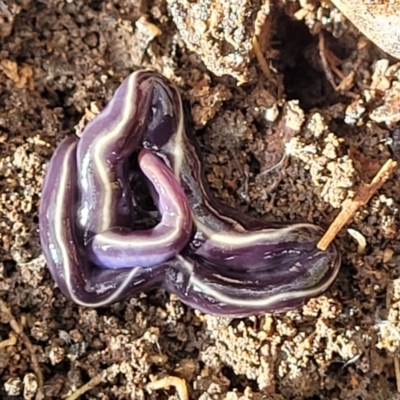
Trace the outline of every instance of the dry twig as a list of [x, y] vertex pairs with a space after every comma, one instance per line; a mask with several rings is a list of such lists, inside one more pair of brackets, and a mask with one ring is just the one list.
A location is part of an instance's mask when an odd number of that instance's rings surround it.
[[262, 71], [266, 78], [268, 79], [272, 76], [271, 75], [270, 69], [266, 60], [261, 50], [258, 39], [256, 35], [254, 35], [252, 39], [252, 42], [253, 50]]
[[382, 167], [373, 179], [370, 184], [362, 183], [355, 194], [354, 198], [346, 200], [342, 205], [342, 209], [319, 242], [316, 246], [321, 250], [326, 250], [330, 244], [335, 238], [339, 232], [353, 217], [359, 208], [367, 204], [371, 198], [382, 186], [387, 180], [393, 171], [397, 164], [393, 159], [389, 159]]
[[397, 392], [400, 393], [400, 363], [399, 358], [398, 356], [394, 356], [393, 360], [394, 362], [395, 373], [396, 381]]
[[336, 84], [331, 70], [332, 66], [329, 65], [326, 55], [325, 43], [325, 39], [323, 33], [321, 32], [319, 33], [318, 42], [318, 49], [322, 67], [324, 71], [326, 77], [329, 82], [334, 89], [336, 90]]
[[173, 376], [169, 376], [162, 379], [152, 382], [151, 382], [146, 385], [146, 389], [153, 391], [163, 389], [167, 389], [172, 386], [175, 387], [180, 400], [189, 400], [189, 396], [187, 386], [185, 380], [178, 377]]
[[115, 364], [112, 365], [95, 376], [88, 382], [79, 388], [78, 390], [64, 400], [75, 400], [77, 399], [85, 393], [90, 390], [91, 390], [101, 383], [104, 382], [108, 374], [115, 371]]
[[[396, 386], [397, 392], [400, 393], [400, 361], [399, 356], [395, 355], [393, 355], [394, 371], [395, 372]], [[388, 314], [390, 312], [389, 311], [392, 305], [392, 295], [394, 295], [393, 291], [395, 290], [393, 285], [393, 281], [390, 283], [392, 284], [387, 287], [386, 298], [386, 309]], [[396, 337], [398, 335], [398, 331], [395, 326], [391, 326], [391, 321], [388, 319], [383, 321], [379, 321], [381, 325], [385, 324], [386, 325], [396, 334]]]
[[9, 339], [4, 340], [0, 342], [0, 349], [5, 348], [11, 346], [15, 346], [17, 343], [17, 336], [12, 332], [10, 332]]
[[[322, 68], [328, 81], [331, 85], [335, 91], [343, 92], [347, 96], [353, 98], [358, 99], [358, 95], [350, 91], [350, 89], [353, 84], [355, 73], [353, 70], [348, 75], [344, 76], [342, 72], [337, 68], [336, 63], [340, 61], [333, 53], [326, 48], [325, 43], [325, 39], [324, 34], [320, 31], [318, 38], [318, 49]], [[340, 83], [337, 86], [335, 80], [333, 73], [340, 79]]]

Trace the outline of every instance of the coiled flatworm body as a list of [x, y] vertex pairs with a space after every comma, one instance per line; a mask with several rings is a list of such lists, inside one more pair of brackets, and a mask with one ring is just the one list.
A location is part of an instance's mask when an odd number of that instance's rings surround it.
[[[307, 300], [324, 292], [334, 280], [340, 267], [340, 256], [333, 244], [325, 252], [316, 248], [322, 232], [319, 227], [306, 223], [276, 223], [253, 219], [217, 201], [212, 195], [205, 180], [200, 150], [195, 139], [186, 131], [182, 103], [178, 90], [157, 72], [139, 70], [126, 78], [103, 111], [86, 126], [80, 139], [66, 138], [56, 150], [49, 164], [43, 187], [40, 209], [40, 235], [42, 247], [50, 272], [65, 296], [81, 305], [91, 307], [103, 306], [143, 291], [159, 287], [174, 293], [185, 303], [205, 312], [225, 316], [245, 316], [267, 312], [278, 312], [298, 307]], [[135, 229], [136, 194], [132, 189], [132, 176], [142, 175], [160, 215], [159, 222], [150, 229]]]

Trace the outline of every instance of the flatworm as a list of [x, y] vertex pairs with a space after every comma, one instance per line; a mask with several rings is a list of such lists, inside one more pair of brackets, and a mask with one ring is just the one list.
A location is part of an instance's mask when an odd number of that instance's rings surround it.
[[[280, 312], [298, 307], [307, 300], [326, 291], [336, 278], [342, 258], [333, 244], [324, 252], [315, 247], [322, 233], [320, 227], [307, 223], [279, 223], [253, 219], [217, 201], [212, 195], [206, 182], [200, 149], [196, 141], [185, 128], [184, 113], [178, 90], [161, 75], [152, 71], [137, 71], [126, 78], [103, 111], [86, 126], [80, 139], [67, 138], [57, 148], [49, 164], [43, 187], [39, 213], [41, 245], [51, 274], [65, 296], [83, 306], [98, 307], [113, 303], [126, 296], [159, 287], [174, 293], [185, 303], [205, 312], [223, 316], [239, 317], [268, 312]], [[137, 168], [147, 177], [148, 189], [160, 213], [160, 222], [153, 228], [137, 230], [135, 226], [135, 194], [131, 189], [132, 157], [137, 158]]]

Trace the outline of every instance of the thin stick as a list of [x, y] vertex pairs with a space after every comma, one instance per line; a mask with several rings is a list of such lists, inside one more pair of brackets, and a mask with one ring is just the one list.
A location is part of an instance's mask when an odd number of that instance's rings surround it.
[[174, 376], [168, 376], [168, 377], [152, 382], [151, 382], [146, 385], [146, 389], [153, 391], [163, 389], [167, 389], [171, 386], [175, 387], [175, 388], [180, 400], [189, 400], [189, 396], [187, 386], [185, 380]]
[[85, 393], [90, 390], [91, 390], [97, 386], [101, 383], [104, 382], [109, 372], [114, 372], [115, 368], [115, 364], [112, 365], [95, 376], [88, 382], [82, 386], [75, 392], [73, 394], [66, 398], [66, 400], [75, 400], [77, 399]]
[[0, 349], [11, 346], [15, 346], [17, 343], [17, 336], [12, 332], [10, 332], [9, 339], [4, 340], [0, 342]]
[[[394, 355], [393, 357], [394, 369], [396, 381], [396, 388], [398, 393], [400, 393], [400, 361], [398, 356]], [[392, 304], [392, 297], [394, 294], [394, 288], [393, 281], [392, 281], [390, 286], [387, 287], [386, 298], [386, 308], [388, 314]], [[397, 333], [397, 330], [393, 327], [392, 329], [390, 319], [386, 321], [388, 325], [393, 331]]]
[[325, 39], [323, 34], [322, 31], [319, 35], [318, 46], [319, 54], [322, 66], [326, 77], [329, 82], [334, 89], [336, 90], [336, 84], [331, 70], [328, 63], [325, 52], [326, 51], [325, 46]]
[[[172, 376], [167, 377], [157, 381], [151, 382], [146, 385], [146, 389], [152, 391], [168, 388], [172, 386], [175, 387], [180, 400], [189, 400], [188, 392], [185, 380]], [[88, 382], [82, 386], [75, 392], [71, 395], [64, 399], [67, 400], [77, 400], [81, 396], [87, 392], [91, 390], [97, 386], [101, 383], [104, 382], [109, 372], [115, 372], [116, 363], [101, 372], [95, 376]]]
[[359, 187], [353, 199], [348, 199], [342, 204], [342, 209], [330, 226], [317, 245], [320, 250], [325, 251], [340, 231], [353, 217], [359, 208], [367, 204], [371, 198], [382, 186], [387, 180], [392, 173], [397, 164], [393, 159], [389, 159], [382, 167], [373, 179], [370, 184], [362, 183]]
[[400, 393], [400, 365], [399, 358], [396, 356], [395, 355], [393, 359], [394, 361], [394, 366], [395, 370], [396, 382], [397, 392]]
[[38, 388], [38, 393], [42, 391], [43, 385], [44, 380], [42, 370], [41, 370], [37, 356], [36, 356], [34, 348], [27, 335], [24, 333], [23, 328], [13, 315], [11, 311], [7, 306], [5, 302], [0, 298], [0, 312], [4, 313], [9, 319], [9, 324], [12, 329], [22, 340], [30, 355], [31, 360], [32, 364], [32, 368], [35, 374], [37, 380]]
[[271, 76], [271, 74], [269, 66], [261, 50], [258, 39], [256, 35], [255, 34], [252, 38], [252, 42], [253, 50], [256, 56], [258, 62], [264, 75], [268, 80]]

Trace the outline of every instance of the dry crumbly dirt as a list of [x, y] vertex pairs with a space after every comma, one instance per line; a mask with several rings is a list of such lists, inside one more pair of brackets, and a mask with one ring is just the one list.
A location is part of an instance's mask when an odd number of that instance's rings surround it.
[[[270, 4], [258, 1], [98, 0], [0, 0], [0, 298], [10, 309], [31, 342], [45, 380], [41, 397], [30, 353], [23, 340], [13, 334], [8, 313], [0, 312], [0, 399], [63, 399], [105, 370], [102, 381], [81, 399], [179, 399], [178, 391], [172, 387], [150, 392], [147, 383], [172, 376], [184, 379], [191, 399], [266, 400], [360, 400], [399, 399], [396, 388], [395, 365], [400, 355], [400, 244], [399, 221], [400, 191], [398, 170], [349, 225], [367, 240], [364, 248], [344, 230], [336, 240], [343, 254], [343, 265], [335, 285], [324, 295], [310, 301], [301, 309], [278, 315], [265, 315], [235, 321], [204, 315], [184, 305], [167, 293], [158, 290], [97, 310], [81, 308], [66, 300], [54, 285], [41, 254], [38, 238], [38, 208], [42, 181], [49, 158], [62, 137], [74, 134], [76, 126], [88, 109], [102, 108], [122, 79], [132, 71], [146, 66], [157, 70], [177, 84], [191, 111], [192, 126], [202, 144], [210, 184], [218, 198], [255, 216], [285, 220], [304, 220], [328, 227], [345, 199], [353, 195], [360, 182], [369, 180], [389, 157], [400, 158], [400, 65], [368, 41], [329, 2], [276, 0]], [[256, 27], [260, 45], [270, 67], [266, 78], [253, 52], [252, 38]]]

